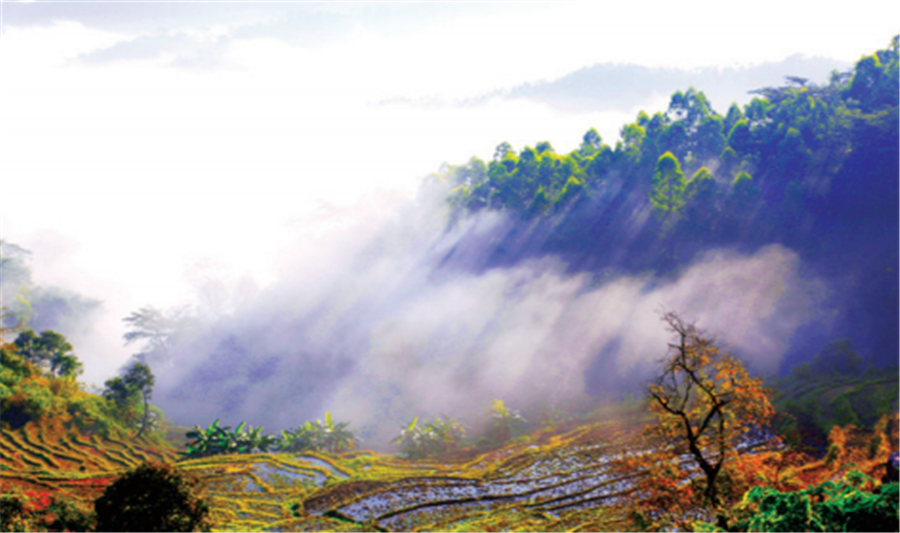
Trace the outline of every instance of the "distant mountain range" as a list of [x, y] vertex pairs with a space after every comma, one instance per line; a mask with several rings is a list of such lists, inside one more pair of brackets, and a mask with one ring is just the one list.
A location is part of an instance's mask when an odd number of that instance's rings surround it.
[[708, 67], [690, 70], [671, 68], [655, 68], [626, 64], [601, 63], [575, 71], [558, 79], [524, 84], [513, 88], [506, 97], [513, 99], [522, 98], [544, 103], [555, 108], [570, 111], [598, 111], [638, 107], [654, 96], [665, 96], [692, 86], [705, 92], [716, 109], [726, 110], [732, 102], [747, 103], [751, 98], [747, 91], [768, 86], [781, 86], [786, 76], [808, 78], [810, 82], [821, 84], [828, 80], [823, 74], [836, 70], [843, 72], [851, 68], [852, 64], [832, 59], [795, 55], [778, 62], [768, 62], [753, 66], [725, 68]]

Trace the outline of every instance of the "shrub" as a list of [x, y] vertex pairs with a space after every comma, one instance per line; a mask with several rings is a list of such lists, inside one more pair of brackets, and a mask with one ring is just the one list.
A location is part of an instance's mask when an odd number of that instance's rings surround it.
[[70, 400], [67, 407], [68, 414], [72, 416], [72, 422], [80, 431], [88, 431], [98, 433], [104, 437], [109, 437], [114, 426], [114, 417], [109, 408], [106, 400], [99, 396], [93, 395], [81, 394]]
[[[829, 481], [799, 492], [780, 492], [769, 487], [756, 487], [747, 492], [742, 501], [732, 509], [728, 529], [734, 531], [897, 531], [900, 518], [898, 511], [898, 483], [883, 485], [873, 491], [865, 490], [875, 486], [875, 480], [857, 471], [852, 471], [837, 482]], [[712, 530], [709, 524], [694, 524], [697, 530]]]
[[209, 520], [209, 506], [200, 495], [201, 485], [199, 478], [194, 474], [177, 470], [171, 465], [159, 463], [146, 463], [122, 476], [105, 489], [103, 495], [96, 500], [97, 531], [209, 531], [212, 525]]
[[12, 428], [18, 428], [30, 421], [34, 421], [49, 415], [63, 404], [63, 400], [54, 396], [48, 385], [46, 378], [38, 377], [31, 377], [24, 380], [4, 398], [2, 405], [3, 421], [9, 423]]
[[390, 442], [400, 444], [404, 456], [413, 459], [417, 459], [449, 452], [457, 448], [460, 444], [466, 432], [462, 425], [454, 419], [444, 420], [439, 418], [419, 424], [418, 418], [414, 418], [408, 426], [401, 429], [401, 434]]
[[0, 496], [0, 531], [92, 531], [94, 524], [94, 515], [84, 502], [73, 499], [69, 495], [36, 491], [22, 491], [14, 488]]
[[8, 532], [17, 531], [28, 531], [33, 529], [27, 521], [27, 517], [22, 500], [18, 495], [4, 493], [0, 495], [0, 531]]

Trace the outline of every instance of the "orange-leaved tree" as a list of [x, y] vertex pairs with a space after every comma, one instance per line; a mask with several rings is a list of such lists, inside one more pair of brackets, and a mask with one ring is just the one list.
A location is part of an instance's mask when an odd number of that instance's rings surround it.
[[761, 379], [751, 377], [740, 361], [721, 350], [707, 334], [670, 312], [663, 316], [675, 338], [662, 362], [661, 374], [649, 385], [649, 403], [657, 422], [647, 428], [650, 436], [659, 438], [657, 450], [669, 458], [670, 463], [679, 464], [687, 474], [686, 479], [693, 477], [690, 472], [699, 470], [702, 474], [702, 492], [707, 504], [716, 507], [720, 502], [719, 483], [723, 465], [736, 456], [740, 447], [762, 439], [774, 412]]

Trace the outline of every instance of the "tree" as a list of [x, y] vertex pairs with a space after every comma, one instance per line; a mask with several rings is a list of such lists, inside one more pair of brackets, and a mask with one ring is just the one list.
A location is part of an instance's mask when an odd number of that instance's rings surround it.
[[149, 414], [149, 399], [152, 395], [152, 389], [155, 383], [154, 377], [148, 366], [140, 363], [135, 363], [128, 369], [123, 377], [123, 380], [127, 387], [138, 392], [142, 397], [144, 405], [142, 421], [140, 429], [134, 438], [140, 438], [146, 427]]
[[514, 155], [514, 151], [512, 147], [508, 142], [504, 141], [497, 146], [494, 153], [493, 157], [493, 161], [498, 162], [502, 161], [509, 155]]
[[49, 368], [51, 375], [63, 377], [75, 377], [83, 371], [83, 366], [72, 352], [73, 348], [63, 335], [52, 331], [43, 331], [39, 336], [31, 330], [25, 330], [18, 335], [13, 344], [15, 345], [18, 352], [25, 360], [39, 367]]
[[165, 312], [153, 307], [143, 307], [122, 320], [128, 324], [128, 331], [124, 334], [125, 346], [129, 345], [135, 342], [143, 342], [142, 350], [133, 355], [133, 359], [141, 363], [156, 361], [165, 364], [169, 364], [169, 353], [173, 344], [189, 318], [186, 309], [176, 309]]
[[652, 189], [649, 195], [650, 202], [657, 211], [663, 214], [675, 213], [684, 203], [685, 176], [681, 169], [678, 159], [670, 152], [666, 152], [658, 159], [652, 181]]
[[705, 167], [701, 167], [686, 184], [684, 196], [685, 202], [684, 211], [679, 232], [693, 239], [704, 239], [710, 237], [714, 230], [720, 207], [720, 202], [718, 186], [712, 173]]
[[141, 399], [144, 405], [141, 426], [135, 437], [139, 439], [146, 427], [149, 415], [149, 400], [152, 395], [152, 389], [154, 385], [155, 379], [148, 366], [140, 363], [135, 363], [128, 367], [123, 375], [111, 378], [105, 382], [105, 386], [102, 396], [119, 407], [125, 420], [132, 419], [136, 403]]
[[201, 496], [201, 483], [196, 474], [178, 470], [173, 465], [158, 463], [146, 463], [126, 473], [106, 488], [95, 504], [97, 522], [96, 531], [209, 531], [212, 526], [209, 520], [209, 506]]
[[727, 199], [727, 209], [730, 215], [735, 218], [740, 222], [750, 216], [761, 200], [761, 192], [759, 187], [755, 184], [752, 176], [747, 171], [740, 171], [733, 180], [731, 186]]
[[579, 153], [583, 156], [590, 156], [599, 151], [602, 145], [602, 138], [595, 128], [592, 128], [584, 134], [582, 142], [579, 149]]
[[767, 427], [774, 413], [760, 379], [750, 377], [741, 362], [720, 350], [712, 339], [692, 324], [686, 323], [674, 313], [666, 313], [663, 318], [676, 340], [669, 345], [669, 353], [662, 361], [662, 372], [649, 387], [649, 402], [657, 423], [649, 428], [650, 434], [663, 440], [663, 447], [674, 461], [687, 453], [705, 477], [704, 495], [708, 503], [716, 507], [719, 503], [718, 478], [724, 464], [735, 455], [738, 446], [759, 430]]
[[535, 151], [539, 154], [543, 154], [544, 152], [555, 153], [555, 151], [549, 141], [542, 141], [537, 143], [535, 147]]
[[105, 399], [119, 406], [124, 406], [130, 403], [138, 396], [137, 392], [130, 388], [122, 378], [117, 376], [106, 380], [102, 395]]

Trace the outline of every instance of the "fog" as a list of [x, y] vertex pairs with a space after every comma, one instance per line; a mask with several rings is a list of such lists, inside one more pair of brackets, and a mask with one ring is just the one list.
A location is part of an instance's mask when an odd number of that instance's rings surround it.
[[[695, 84], [720, 108], [783, 76], [848, 64], [887, 41], [893, 17], [870, 17], [871, 8], [848, 13], [781, 6], [774, 20], [767, 9], [733, 11], [697, 5], [453, 4], [382, 5], [238, 4], [207, 9], [199, 4], [69, 3], [7, 2], [0, 17], [2, 96], [10, 103], [0, 135], [4, 177], [0, 211], [0, 238], [32, 251], [24, 264], [31, 281], [0, 286], [0, 307], [18, 298], [37, 306], [26, 327], [55, 329], [68, 337], [85, 366], [84, 382], [98, 387], [136, 353], [145, 350], [158, 381], [153, 400], [178, 424], [208, 424], [216, 418], [279, 429], [331, 412], [362, 429], [368, 444], [380, 445], [414, 415], [475, 418], [496, 398], [528, 413], [553, 406], [580, 410], [644, 385], [669, 338], [659, 314], [673, 310], [711, 332], [758, 372], [775, 371], [800, 331], [827, 319], [828, 286], [808, 276], [795, 251], [774, 245], [747, 253], [710, 249], [663, 279], [647, 273], [621, 274], [526, 250], [503, 266], [484, 259], [518, 223], [494, 212], [450, 220], [445, 190], [432, 182], [416, 196], [417, 179], [446, 161], [456, 165], [474, 155], [487, 159], [504, 140], [518, 148], [547, 140], [562, 154], [576, 147], [591, 126], [613, 147], [621, 127], [643, 109], [652, 114], [667, 107], [671, 90]], [[159, 309], [167, 330], [165, 349], [122, 344], [123, 318], [149, 304]]]
[[654, 363], [665, 354], [670, 336], [660, 314], [672, 310], [706, 330], [758, 372], [775, 372], [796, 328], [816, 318], [816, 305], [823, 289], [813, 281], [800, 279], [797, 254], [780, 246], [768, 246], [749, 256], [723, 250], [708, 252], [672, 279], [638, 276], [601, 277], [588, 272], [569, 272], [564, 261], [550, 256], [500, 268], [474, 268], [457, 253], [449, 260], [449, 251], [466, 243], [490, 243], [507, 231], [510, 222], [498, 213], [484, 213], [449, 223], [443, 188], [431, 185], [414, 201], [398, 199], [375, 201], [326, 216], [327, 224], [314, 225], [281, 254], [279, 280], [263, 290], [249, 284], [217, 282], [210, 275], [189, 320], [183, 318], [170, 350], [157, 352], [148, 358], [158, 379], [153, 401], [180, 424], [207, 424], [218, 418], [233, 425], [242, 420], [273, 430], [292, 427], [330, 412], [361, 430], [368, 446], [383, 446], [411, 417], [443, 414], [473, 421], [497, 398], [529, 415], [552, 407], [583, 411], [605, 399], [640, 390], [655, 371]]

